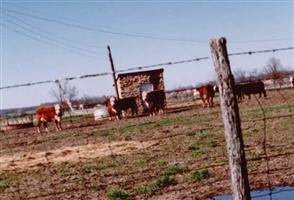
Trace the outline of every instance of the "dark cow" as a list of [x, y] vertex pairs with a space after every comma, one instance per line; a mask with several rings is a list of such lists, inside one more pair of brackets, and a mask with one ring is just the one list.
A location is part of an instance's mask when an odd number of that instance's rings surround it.
[[124, 115], [124, 112], [127, 112], [129, 110], [131, 111], [132, 115], [133, 116], [138, 114], [138, 109], [136, 101], [136, 97], [128, 97], [121, 99], [117, 99], [115, 104], [114, 106], [116, 110], [117, 108], [119, 115]]
[[289, 79], [291, 86], [293, 89], [294, 91], [294, 77], [292, 75]]
[[162, 90], [153, 90], [155, 91], [145, 92], [145, 90], [142, 94], [142, 97], [143, 103], [146, 109], [151, 116], [156, 114], [157, 113], [163, 112], [164, 108], [165, 108], [166, 102], [165, 92]]
[[[243, 99], [244, 98], [244, 94], [243, 96], [240, 85], [235, 85], [234, 88], [234, 90], [237, 100], [239, 100], [239, 101]], [[217, 92], [218, 94], [219, 90], [218, 86], [214, 86], [213, 88], [216, 94]]]
[[49, 130], [47, 124], [48, 122], [55, 121], [56, 130], [62, 130], [61, 123], [61, 118], [63, 114], [63, 110], [60, 104], [57, 104], [53, 106], [44, 106], [37, 108], [35, 117], [36, 121], [37, 129], [38, 133], [41, 133], [40, 127], [41, 129], [41, 124], [45, 125], [44, 126], [46, 131], [49, 132]]
[[244, 93], [242, 91], [242, 87], [243, 89], [242, 85], [237, 84], [234, 86], [234, 90], [237, 100], [240, 101], [244, 98]]
[[256, 82], [242, 83], [238, 84], [235, 86], [237, 91], [240, 93], [241, 99], [242, 99], [244, 95], [247, 95], [250, 100], [251, 98], [251, 94], [259, 94], [259, 99], [260, 97], [261, 99], [262, 93], [265, 98], [267, 96], [266, 93], [265, 89], [264, 84], [262, 81], [258, 81]]
[[132, 114], [132, 116], [137, 115], [138, 111], [136, 100], [136, 97], [129, 97], [121, 99], [118, 99], [114, 97], [112, 97], [107, 100], [106, 99], [105, 105], [107, 106], [110, 117], [113, 116], [114, 116], [118, 119], [122, 118], [124, 114], [124, 112], [126, 112], [129, 110], [131, 110]]
[[203, 107], [209, 106], [207, 107], [213, 107], [213, 99], [215, 94], [215, 90], [218, 88], [213, 88], [215, 87], [209, 84], [196, 88], [196, 91], [199, 95], [202, 101], [203, 105]]

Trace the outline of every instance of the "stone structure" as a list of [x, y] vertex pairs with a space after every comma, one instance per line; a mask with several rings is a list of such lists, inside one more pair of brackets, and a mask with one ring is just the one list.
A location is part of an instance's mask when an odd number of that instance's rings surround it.
[[137, 97], [136, 101], [139, 109], [139, 113], [143, 111], [143, 106], [141, 98], [141, 92], [144, 90], [165, 90], [164, 84], [163, 69], [159, 69], [155, 70], [143, 71], [127, 73], [122, 74], [118, 74], [117, 80], [117, 84], [118, 88], [119, 98], [133, 97]]

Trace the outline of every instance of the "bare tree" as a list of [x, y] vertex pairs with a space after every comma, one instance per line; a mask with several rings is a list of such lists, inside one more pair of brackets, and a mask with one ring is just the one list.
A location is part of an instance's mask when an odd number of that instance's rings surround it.
[[245, 70], [239, 69], [235, 71], [234, 72], [234, 77], [236, 82], [243, 82], [247, 81], [247, 77], [246, 73], [247, 74]]
[[56, 100], [59, 102], [63, 102], [67, 99], [64, 98], [66, 98], [70, 101], [74, 100], [78, 95], [78, 89], [74, 86], [69, 85], [68, 81], [66, 81], [61, 83], [61, 88], [62, 86], [63, 92], [59, 87], [53, 88], [50, 92], [51, 96]]
[[257, 69], [256, 68], [248, 72], [248, 80], [249, 82], [253, 81], [257, 81], [259, 79], [259, 75], [260, 75]]
[[273, 57], [269, 59], [264, 69], [265, 76], [273, 80], [275, 86], [278, 82], [280, 88], [283, 83], [283, 73], [284, 69], [281, 63], [280, 59], [278, 59], [274, 57]]

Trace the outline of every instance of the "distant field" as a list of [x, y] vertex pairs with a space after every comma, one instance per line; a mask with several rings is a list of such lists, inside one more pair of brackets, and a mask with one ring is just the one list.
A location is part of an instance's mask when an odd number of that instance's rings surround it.
[[[31, 128], [8, 131], [0, 134], [0, 199], [158, 199], [203, 199], [218, 195], [230, 193], [230, 182], [221, 114], [217, 98], [216, 105], [213, 109], [202, 108], [199, 101], [177, 101], [169, 102], [167, 111], [161, 115], [153, 117], [144, 116], [116, 121], [106, 121], [96, 122], [90, 117], [74, 117], [70, 120], [65, 120], [63, 131], [37, 134], [35, 129]], [[294, 90], [287, 89], [278, 91], [268, 91], [268, 98], [259, 98], [262, 109], [254, 97], [239, 103], [250, 183], [252, 189], [268, 187], [268, 184], [279, 186], [285, 185], [294, 186]], [[270, 171], [267, 173], [265, 152], [263, 146], [266, 134], [266, 147]], [[263, 120], [264, 112], [267, 119]]]

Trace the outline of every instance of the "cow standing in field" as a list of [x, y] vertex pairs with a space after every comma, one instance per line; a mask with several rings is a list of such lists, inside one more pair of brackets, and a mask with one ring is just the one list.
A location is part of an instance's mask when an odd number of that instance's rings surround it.
[[260, 97], [261, 99], [262, 93], [264, 97], [268, 96], [266, 94], [264, 83], [261, 81], [256, 81], [258, 82], [242, 83], [238, 84], [235, 86], [239, 93], [240, 93], [242, 99], [244, 95], [247, 95], [250, 100], [251, 98], [251, 94], [259, 94], [259, 99]]
[[240, 101], [244, 98], [244, 95], [242, 91], [242, 85], [237, 84], [234, 86], [234, 90], [237, 100]]
[[294, 77], [292, 76], [289, 78], [292, 89], [294, 90]]
[[163, 90], [153, 90], [155, 91], [145, 92], [147, 91], [142, 92], [142, 100], [144, 105], [146, 109], [150, 115], [151, 116], [155, 115], [158, 113], [163, 112], [164, 108], [165, 108], [165, 104], [166, 100], [165, 93]]
[[213, 99], [215, 94], [215, 90], [218, 88], [213, 88], [215, 87], [209, 84], [196, 88], [196, 91], [199, 95], [202, 101], [203, 105], [203, 107], [209, 106], [207, 107], [213, 107], [214, 103], [213, 105]]
[[121, 99], [117, 99], [116, 97], [112, 97], [108, 99], [107, 99], [105, 103], [104, 103], [108, 109], [108, 110], [110, 117], [115, 116], [117, 120], [118, 119], [122, 118], [125, 114], [123, 113], [126, 112], [129, 110], [131, 110], [132, 114], [132, 116], [137, 115], [138, 111], [136, 100], [136, 97], [129, 97]]
[[136, 101], [136, 97], [125, 97], [127, 98], [118, 99], [116, 100], [115, 107], [117, 109], [119, 114], [123, 116], [125, 116], [125, 111], [126, 113], [129, 109], [131, 112], [133, 117], [134, 116], [138, 114], [138, 109]]
[[42, 124], [44, 125], [46, 132], [49, 132], [48, 125], [47, 123], [53, 121], [55, 121], [55, 126], [57, 131], [60, 130], [62, 130], [61, 122], [61, 118], [63, 114], [62, 107], [59, 105], [61, 104], [57, 104], [53, 106], [44, 106], [37, 108], [35, 118], [36, 118], [36, 122], [37, 128], [38, 133], [42, 133], [40, 129]]
[[[241, 101], [244, 97], [244, 95], [242, 93], [240, 85], [239, 86], [238, 84], [234, 86], [234, 92], [238, 101]], [[219, 90], [218, 86], [214, 86], [213, 88], [216, 94], [217, 92], [218, 94]]]
[[109, 115], [110, 119], [111, 119], [114, 115], [116, 119], [119, 119], [119, 110], [117, 108], [116, 104], [117, 100], [116, 97], [111, 97], [107, 99], [104, 103], [108, 110]]

